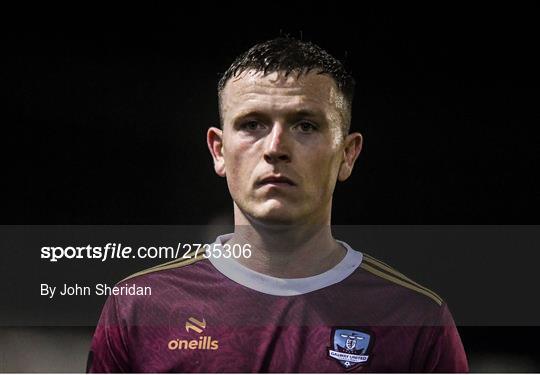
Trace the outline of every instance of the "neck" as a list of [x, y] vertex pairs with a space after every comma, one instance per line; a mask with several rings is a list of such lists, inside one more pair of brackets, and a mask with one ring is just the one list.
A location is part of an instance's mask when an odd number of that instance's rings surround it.
[[280, 278], [301, 278], [313, 276], [324, 272], [332, 268], [344, 258], [346, 251], [332, 236], [329, 215], [327, 219], [315, 222], [280, 225], [275, 225], [259, 222], [248, 218], [235, 206], [235, 229], [233, 237], [227, 242], [231, 245], [238, 244], [250, 244], [252, 252], [250, 258], [240, 258], [239, 263], [257, 272]]

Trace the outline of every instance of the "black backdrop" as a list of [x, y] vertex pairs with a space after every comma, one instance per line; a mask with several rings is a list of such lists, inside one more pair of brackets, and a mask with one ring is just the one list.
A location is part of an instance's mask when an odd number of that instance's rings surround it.
[[[538, 175], [539, 154], [537, 61], [536, 56], [538, 29], [533, 8], [488, 8], [404, 6], [381, 9], [334, 5], [270, 3], [236, 5], [217, 10], [207, 3], [198, 10], [151, 5], [144, 7], [43, 7], [39, 9], [5, 9], [2, 16], [2, 67], [0, 78], [3, 111], [3, 186], [6, 190], [2, 214], [2, 224], [205, 224], [217, 215], [232, 209], [225, 182], [214, 174], [205, 143], [206, 128], [217, 123], [216, 81], [234, 57], [257, 41], [285, 34], [316, 42], [349, 65], [359, 83], [353, 111], [353, 129], [363, 132], [366, 144], [351, 180], [337, 186], [333, 217], [335, 224], [538, 224], [537, 213], [540, 206]], [[540, 333], [537, 327], [462, 327], [463, 340], [470, 353], [518, 353], [539, 357], [532, 340]], [[511, 345], [498, 345], [502, 333], [514, 337]]]

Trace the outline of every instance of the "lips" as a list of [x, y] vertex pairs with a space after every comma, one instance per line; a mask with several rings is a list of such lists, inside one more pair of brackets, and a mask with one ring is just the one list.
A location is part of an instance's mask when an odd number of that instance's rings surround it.
[[258, 181], [257, 185], [261, 186], [264, 185], [271, 184], [282, 185], [280, 184], [294, 186], [296, 185], [292, 180], [285, 176], [279, 175], [273, 175], [262, 178]]

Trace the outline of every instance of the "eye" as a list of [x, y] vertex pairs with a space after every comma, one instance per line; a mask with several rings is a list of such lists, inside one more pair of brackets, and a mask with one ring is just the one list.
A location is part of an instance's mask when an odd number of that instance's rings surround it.
[[304, 121], [297, 123], [295, 126], [296, 129], [303, 133], [310, 133], [314, 132], [318, 130], [318, 127], [314, 124], [310, 122], [306, 121]]
[[255, 131], [259, 130], [264, 129], [264, 125], [261, 123], [257, 121], [248, 121], [246, 122], [241, 124], [240, 127], [241, 130], [250, 131]]

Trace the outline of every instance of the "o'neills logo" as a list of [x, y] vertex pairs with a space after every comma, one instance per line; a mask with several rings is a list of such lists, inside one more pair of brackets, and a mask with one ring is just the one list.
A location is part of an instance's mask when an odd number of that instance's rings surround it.
[[[197, 339], [190, 340], [182, 339], [174, 339], [169, 341], [168, 346], [168, 350], [216, 350], [219, 348], [219, 344], [218, 340], [212, 340], [212, 336], [201, 336]], [[204, 319], [200, 321], [192, 317], [191, 316], [185, 324], [186, 332], [193, 331], [197, 333], [202, 333], [206, 327], [206, 323]]]
[[169, 350], [198, 350], [217, 350], [219, 346], [218, 340], [212, 340], [212, 336], [202, 336], [197, 340], [186, 340], [174, 339], [168, 342], [168, 346]]

